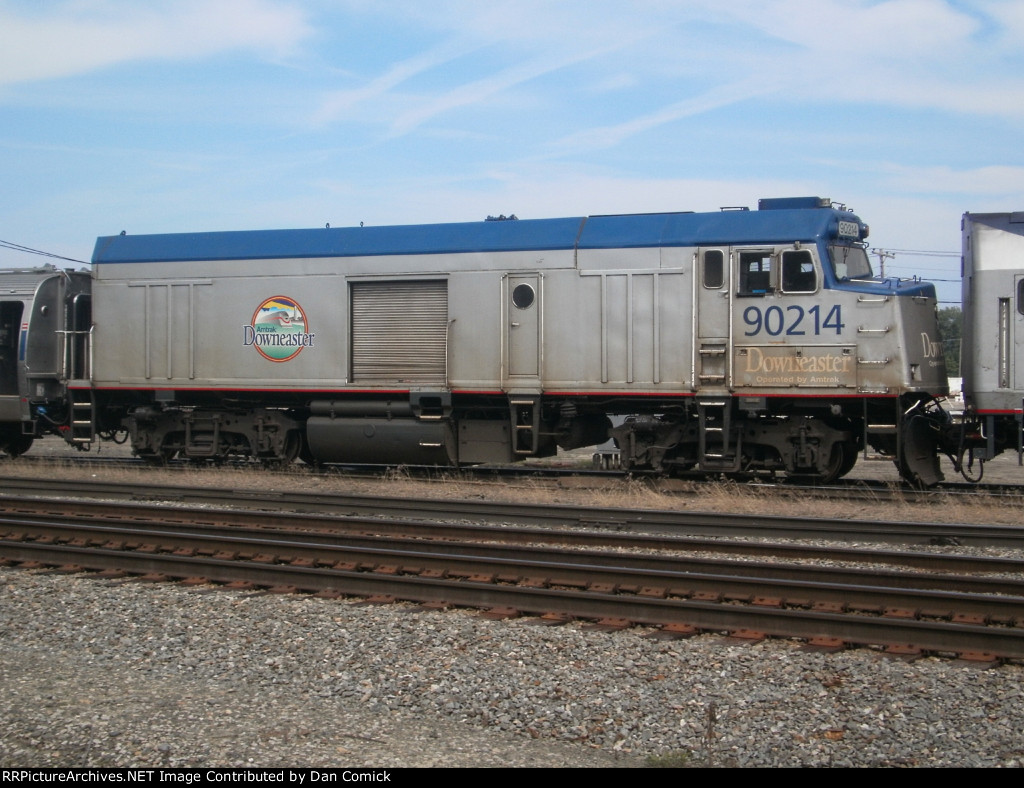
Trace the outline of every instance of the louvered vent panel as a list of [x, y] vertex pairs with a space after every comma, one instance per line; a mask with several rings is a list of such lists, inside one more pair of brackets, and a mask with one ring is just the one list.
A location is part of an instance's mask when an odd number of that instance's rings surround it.
[[444, 383], [446, 378], [446, 342], [448, 313], [447, 296], [447, 282], [443, 280], [357, 283], [351, 285], [352, 313], [352, 377], [355, 382], [379, 381]]

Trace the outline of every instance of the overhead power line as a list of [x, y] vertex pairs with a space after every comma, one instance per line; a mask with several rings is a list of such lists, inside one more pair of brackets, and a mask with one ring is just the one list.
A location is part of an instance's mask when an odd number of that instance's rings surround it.
[[84, 264], [89, 264], [88, 262], [74, 258], [67, 257], [39, 250], [11, 242], [0, 240], [0, 248], [4, 248], [25, 253], [38, 255], [49, 258]]
[[961, 256], [959, 252], [951, 252], [928, 250], [898, 249], [889, 248], [883, 249], [872, 249], [871, 253], [876, 254], [883, 251], [888, 253], [907, 254], [911, 254], [919, 256], [950, 257], [955, 257], [957, 258]]

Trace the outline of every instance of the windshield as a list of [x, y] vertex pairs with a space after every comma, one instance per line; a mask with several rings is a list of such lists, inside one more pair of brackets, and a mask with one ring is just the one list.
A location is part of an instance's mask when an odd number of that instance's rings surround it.
[[873, 273], [869, 259], [864, 248], [858, 246], [830, 245], [829, 250], [834, 272], [838, 280], [871, 278]]

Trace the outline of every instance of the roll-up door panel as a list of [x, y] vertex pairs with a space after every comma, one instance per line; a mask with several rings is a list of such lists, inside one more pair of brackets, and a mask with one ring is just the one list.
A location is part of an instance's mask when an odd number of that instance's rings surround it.
[[443, 280], [414, 281], [360, 282], [351, 284], [352, 348], [352, 378], [354, 382], [385, 381], [438, 384], [446, 381], [448, 305], [447, 300], [447, 281]]

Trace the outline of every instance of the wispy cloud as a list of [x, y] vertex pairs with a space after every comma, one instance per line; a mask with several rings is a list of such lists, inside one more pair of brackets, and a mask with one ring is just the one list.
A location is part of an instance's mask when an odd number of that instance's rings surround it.
[[530, 217], [661, 210], [712, 210], [720, 205], [755, 204], [758, 197], [816, 193], [854, 202], [886, 243], [924, 249], [947, 228], [954, 243], [962, 211], [1024, 208], [1024, 156], [1018, 143], [1024, 112], [1024, 0], [558, 0], [518, 0], [514, 3], [402, 0], [0, 0], [0, 149], [0, 178], [19, 187], [0, 194], [0, 210], [15, 226], [40, 227], [59, 244], [81, 243], [111, 223], [156, 231], [457, 220], [511, 212]]
[[390, 135], [397, 136], [407, 134], [430, 119], [454, 109], [468, 106], [482, 102], [504, 91], [524, 83], [600, 56], [625, 45], [625, 41], [613, 45], [590, 50], [550, 53], [530, 59], [500, 71], [488, 77], [466, 83], [446, 93], [423, 102], [421, 106], [401, 114], [391, 124]]
[[425, 52], [395, 63], [383, 73], [357, 88], [334, 91], [328, 94], [314, 112], [311, 119], [314, 125], [323, 125], [346, 117], [347, 113], [360, 104], [373, 101], [380, 98], [413, 77], [441, 66], [480, 48], [480, 44], [457, 38], [431, 48]]
[[550, 144], [548, 152], [541, 157], [571, 153], [575, 155], [611, 148], [634, 136], [682, 119], [699, 115], [756, 97], [760, 97], [773, 92], [777, 89], [768, 81], [754, 77], [737, 83], [718, 86], [697, 96], [691, 97], [621, 123], [587, 129], [567, 136]]
[[[745, 0], [687, 3], [637, 2], [627, 8], [598, 1], [595, 13], [574, 14], [571, 7], [530, 2], [514, 8], [452, 2], [430, 13], [404, 5], [383, 10], [434, 26], [455, 41], [397, 63], [361, 87], [334, 93], [313, 116], [320, 123], [341, 120], [355, 105], [372, 105], [366, 111], [386, 138], [402, 137], [455, 110], [492, 103], [494, 98], [528, 82], [538, 81], [532, 94], [537, 106], [573, 101], [557, 81], [538, 79], [586, 61], [590, 67], [588, 94], [604, 91], [623, 104], [617, 113], [579, 114], [579, 130], [538, 141], [532, 157], [548, 158], [607, 150], [657, 128], [772, 94], [785, 105], [824, 104], [926, 109], [1024, 119], [1024, 79], [1017, 70], [993, 67], [992, 59], [1020, 57], [1004, 36], [985, 35], [992, 28], [1024, 29], [1024, 3], [951, 3], [944, 0]], [[504, 65], [460, 85], [451, 63], [470, 51], [504, 52]], [[395, 92], [412, 77], [427, 72], [442, 73], [433, 86]], [[630, 114], [634, 116], [601, 124], [588, 123], [587, 118]], [[648, 100], [634, 101], [628, 92], [661, 97], [661, 106]], [[985, 60], [984, 72], [971, 63]]]
[[[952, 3], [945, 0], [888, 0], [879, 3], [860, 0], [777, 0], [770, 2], [740, 0], [724, 5], [736, 22], [753, 26], [761, 36], [788, 44], [791, 48], [787, 56], [752, 60], [751, 65], [773, 75], [794, 100], [830, 101], [836, 104], [853, 101], [881, 106], [930, 108], [1024, 119], [1024, 79], [1020, 76], [1024, 61], [1019, 39], [1006, 33], [1014, 29], [1024, 32], [1024, 5], [1020, 3]], [[991, 35], [991, 28], [1002, 29], [1001, 35]]]
[[70, 76], [122, 63], [158, 59], [193, 59], [238, 49], [255, 49], [275, 57], [283, 56], [312, 32], [303, 12], [291, 4], [269, 0], [184, 0], [180, 2], [135, 3], [130, 0], [90, 1], [21, 5], [0, 2], [0, 86]]
[[[317, 125], [346, 119], [347, 113], [362, 104], [365, 113], [385, 125], [387, 138], [406, 136], [430, 120], [459, 108], [476, 105], [525, 83], [584, 62], [597, 61], [614, 52], [628, 49], [653, 32], [648, 19], [619, 26], [613, 21], [595, 22], [543, 3], [522, 3], [513, 7], [454, 2], [425, 13], [423, 5], [387, 4], [379, 12], [392, 15], [398, 25], [420, 24], [439, 29], [446, 42], [399, 61], [362, 85], [330, 93], [313, 114], [312, 121]], [[414, 77], [431, 72], [439, 88], [396, 91]], [[482, 55], [473, 63], [476, 70], [452, 67], [453, 62], [471, 54]], [[482, 73], [474, 79], [465, 80], [466, 75]]]
[[737, 22], [752, 25], [767, 35], [799, 45], [803, 49], [831, 58], [851, 56], [858, 60], [870, 60], [875, 58], [900, 59], [924, 56], [930, 59], [950, 54], [950, 47], [963, 45], [982, 26], [977, 18], [956, 8], [954, 4], [941, 0], [805, 0], [770, 0], [764, 3], [753, 0], [739, 0], [725, 5], [724, 9]]

